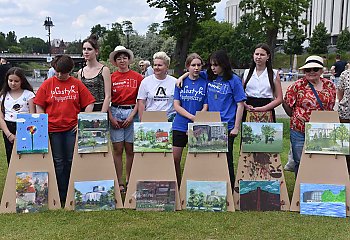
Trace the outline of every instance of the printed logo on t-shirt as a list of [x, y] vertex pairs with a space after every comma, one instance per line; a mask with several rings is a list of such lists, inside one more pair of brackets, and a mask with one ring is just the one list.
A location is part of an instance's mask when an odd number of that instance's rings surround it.
[[203, 97], [205, 96], [204, 89], [205, 88], [201, 87], [197, 90], [193, 88], [191, 89], [189, 89], [189, 86], [185, 86], [184, 88], [180, 90], [180, 96], [181, 100], [186, 101], [202, 101]]
[[75, 85], [71, 85], [69, 90], [66, 88], [62, 89], [59, 87], [55, 87], [55, 89], [53, 90], [51, 90], [51, 98], [55, 98], [53, 99], [58, 102], [63, 102], [69, 100], [75, 100], [77, 99], [77, 95], [78, 91], [76, 90], [75, 89]]
[[209, 82], [208, 85], [208, 91], [222, 94], [227, 94], [228, 92], [228, 86], [229, 88], [228, 84], [217, 83], [213, 82]]
[[115, 89], [120, 88], [137, 88], [137, 80], [133, 79], [124, 79], [123, 81], [115, 82], [112, 83], [113, 91], [114, 92], [118, 91]]
[[165, 88], [161, 86], [159, 87], [158, 88], [156, 92], [156, 95], [154, 97], [154, 101], [165, 101], [169, 100], [169, 98], [166, 94], [166, 88]]

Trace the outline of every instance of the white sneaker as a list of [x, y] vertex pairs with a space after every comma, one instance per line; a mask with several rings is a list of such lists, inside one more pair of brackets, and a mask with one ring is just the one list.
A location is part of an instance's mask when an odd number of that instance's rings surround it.
[[287, 171], [295, 172], [294, 171], [295, 164], [293, 160], [292, 161], [288, 161], [286, 165], [284, 166], [284, 170]]

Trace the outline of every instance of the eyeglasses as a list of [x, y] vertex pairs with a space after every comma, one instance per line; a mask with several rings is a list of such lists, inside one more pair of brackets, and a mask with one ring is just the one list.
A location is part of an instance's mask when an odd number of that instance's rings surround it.
[[316, 68], [307, 68], [303, 70], [308, 73], [312, 71], [314, 72], [318, 72], [321, 68], [318, 68], [314, 67]]

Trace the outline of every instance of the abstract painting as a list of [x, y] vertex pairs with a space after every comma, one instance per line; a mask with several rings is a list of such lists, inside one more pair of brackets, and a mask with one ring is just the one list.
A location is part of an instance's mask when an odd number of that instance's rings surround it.
[[175, 211], [175, 187], [177, 187], [175, 181], [137, 181], [136, 200], [136, 210], [149, 211]]
[[75, 200], [75, 211], [92, 211], [107, 210], [111, 210], [115, 209], [115, 192], [114, 180], [102, 180], [98, 181], [80, 181], [74, 182]]
[[187, 180], [186, 185], [186, 209], [191, 210], [206, 211], [219, 212], [226, 211], [227, 206], [226, 202], [227, 196], [227, 183], [224, 181], [199, 181]]
[[265, 123], [247, 122], [243, 122], [242, 125], [242, 152], [260, 152], [275, 153], [282, 152], [283, 148], [283, 123]]
[[16, 172], [16, 212], [19, 213], [40, 212], [48, 209], [48, 172]]
[[228, 141], [228, 130], [226, 122], [203, 122], [199, 123], [188, 123], [188, 152], [227, 152], [228, 150], [227, 139]]
[[305, 124], [305, 153], [331, 154], [349, 155], [349, 145], [350, 123], [314, 123], [310, 122]]
[[276, 211], [280, 210], [281, 206], [280, 201], [280, 181], [271, 181], [259, 180], [261, 181], [240, 180], [239, 183], [240, 205], [240, 210], [242, 211], [246, 210], [251, 211]]
[[172, 152], [172, 122], [134, 122], [134, 152]]
[[78, 116], [78, 153], [95, 153], [108, 152], [108, 124], [107, 113], [79, 113]]
[[16, 138], [17, 152], [18, 154], [33, 153], [48, 153], [48, 114], [17, 114], [17, 122], [16, 126], [17, 126]]
[[313, 215], [326, 216], [346, 218], [346, 196], [345, 185], [320, 184], [316, 184], [300, 183], [300, 214]]

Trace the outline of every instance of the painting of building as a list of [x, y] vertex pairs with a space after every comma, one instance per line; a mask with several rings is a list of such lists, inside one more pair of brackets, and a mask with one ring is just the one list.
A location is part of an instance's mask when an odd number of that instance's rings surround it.
[[48, 153], [48, 114], [17, 114], [17, 120], [16, 127], [17, 125], [16, 140], [16, 148], [18, 154], [37, 153]]
[[16, 212], [19, 213], [40, 212], [48, 209], [48, 172], [16, 172]]
[[244, 180], [240, 180], [239, 183], [240, 205], [240, 210], [242, 211], [246, 210], [251, 211], [277, 211], [281, 209], [280, 198], [280, 182], [272, 180], [273, 181], [263, 180], [258, 181]]
[[74, 182], [75, 198], [75, 210], [80, 211], [91, 211], [106, 210], [110, 210], [115, 209], [115, 199], [114, 180], [102, 180], [98, 181], [86, 181]]
[[134, 122], [134, 152], [172, 152], [172, 122]]
[[300, 214], [326, 216], [339, 217], [346, 218], [346, 196], [345, 185], [321, 184], [316, 184], [300, 183]]
[[188, 123], [188, 152], [228, 152], [227, 144], [228, 134], [227, 123], [217, 122], [203, 122], [199, 123]]
[[175, 211], [175, 194], [176, 192], [175, 187], [177, 187], [175, 181], [137, 181], [136, 200], [136, 210], [151, 211]]

